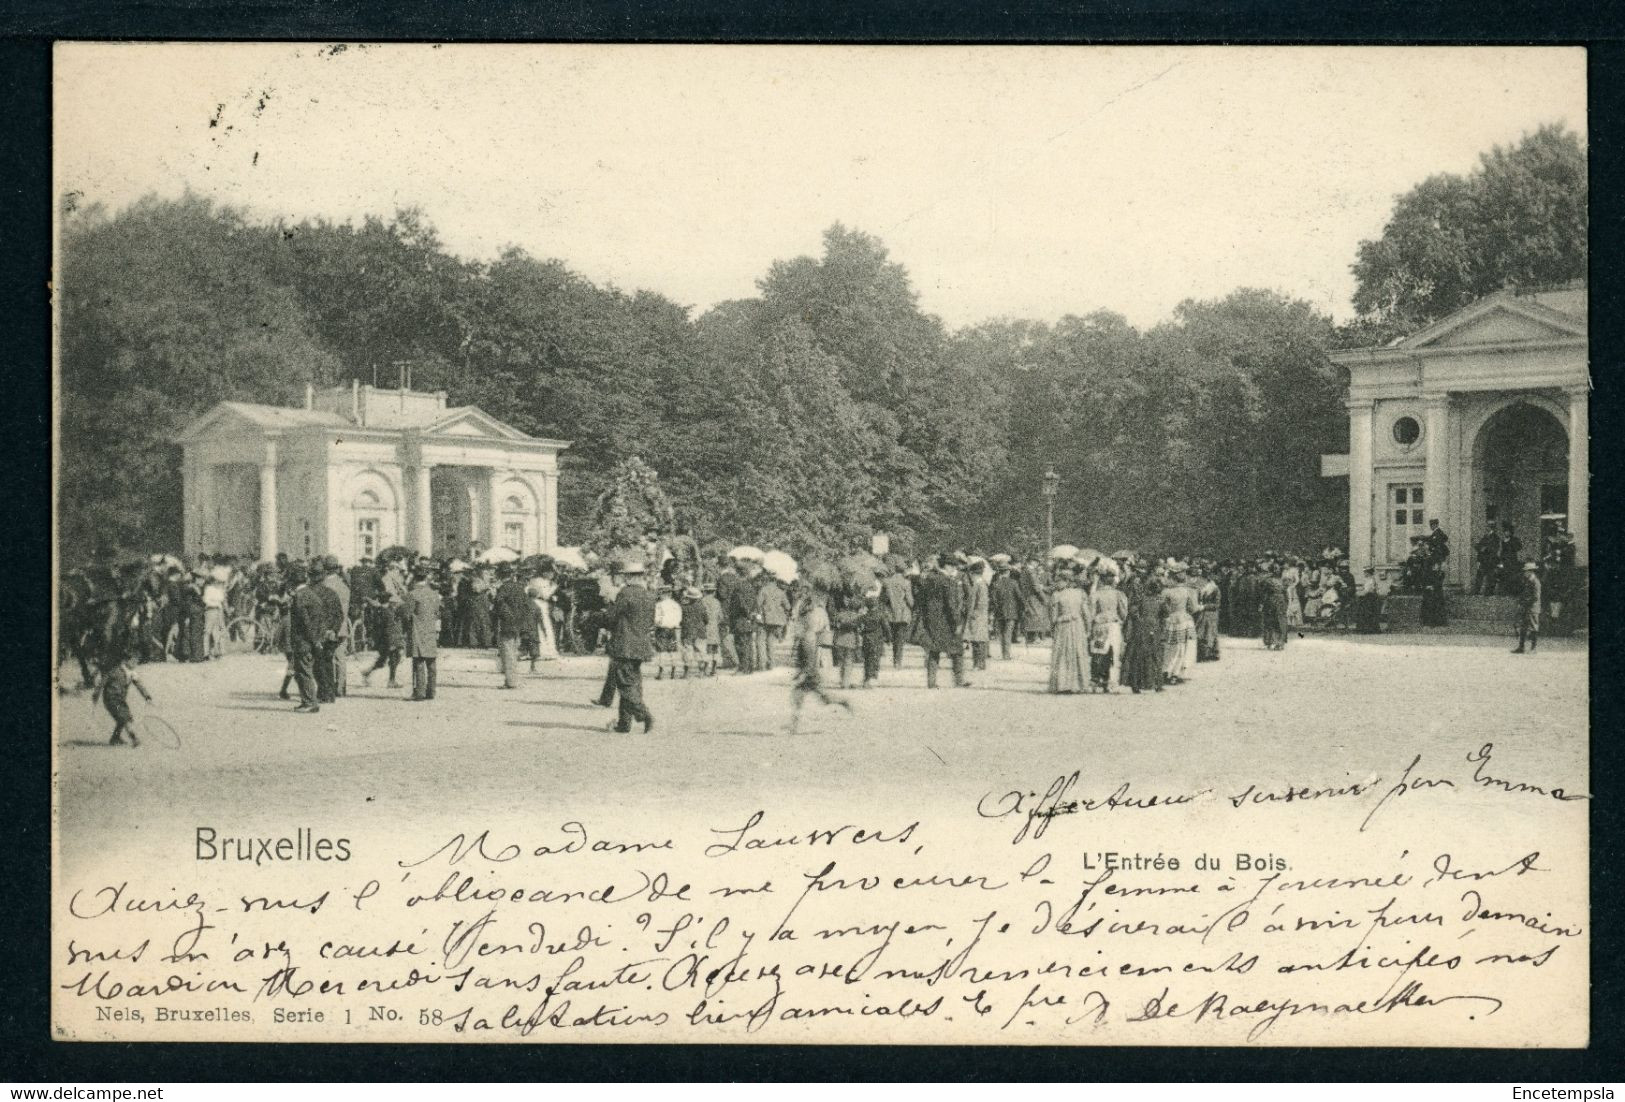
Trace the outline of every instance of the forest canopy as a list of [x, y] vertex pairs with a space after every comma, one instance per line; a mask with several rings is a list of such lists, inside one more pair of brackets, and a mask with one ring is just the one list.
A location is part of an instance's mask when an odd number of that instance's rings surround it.
[[473, 404], [529, 433], [572, 440], [560, 482], [560, 538], [583, 543], [618, 463], [638, 456], [695, 535], [777, 545], [795, 553], [845, 550], [885, 531], [899, 548], [1035, 546], [1043, 539], [1042, 473], [1052, 466], [1061, 478], [1055, 516], [1057, 536], [1096, 547], [1154, 546], [1236, 554], [1267, 545], [1314, 547], [1341, 539], [1347, 487], [1319, 476], [1318, 455], [1346, 448], [1343, 381], [1327, 350], [1387, 338], [1512, 280], [1555, 281], [1585, 274], [1585, 153], [1572, 133], [1546, 127], [1513, 148], [1492, 150], [1472, 177], [1434, 177], [1399, 199], [1382, 237], [1359, 246], [1355, 320], [1340, 328], [1308, 303], [1262, 288], [1181, 304], [1166, 321], [1142, 330], [1101, 309], [1047, 323], [1003, 318], [952, 331], [920, 307], [909, 273], [874, 235], [836, 223], [826, 230], [820, 255], [768, 261], [755, 296], [696, 312], [657, 293], [596, 285], [559, 260], [511, 249], [487, 264], [453, 256], [419, 210], [354, 223], [263, 221], [195, 195], [143, 199], [116, 213], [84, 203], [64, 215], [60, 264], [61, 540], [68, 559], [114, 549], [178, 549], [182, 480], [175, 433], [220, 399], [295, 405], [307, 383], [393, 382], [409, 362], [414, 389], [446, 389], [451, 404]]

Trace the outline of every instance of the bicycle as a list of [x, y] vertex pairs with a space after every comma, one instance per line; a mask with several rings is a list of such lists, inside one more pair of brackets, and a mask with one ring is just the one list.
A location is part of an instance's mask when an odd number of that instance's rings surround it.
[[227, 627], [227, 641], [237, 653], [273, 654], [278, 652], [274, 626], [248, 615], [231, 620]]

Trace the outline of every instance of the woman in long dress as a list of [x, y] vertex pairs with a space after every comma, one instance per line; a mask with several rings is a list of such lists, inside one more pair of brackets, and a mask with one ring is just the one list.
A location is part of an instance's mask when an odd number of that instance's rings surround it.
[[559, 656], [553, 630], [553, 600], [558, 588], [553, 566], [545, 564], [527, 584], [526, 590], [537, 610], [537, 659], [545, 661], [554, 660]]
[[1063, 574], [1056, 579], [1048, 610], [1053, 639], [1049, 688], [1050, 693], [1077, 693], [1086, 691], [1091, 683], [1087, 639], [1087, 610], [1084, 590], [1069, 575]]
[[1303, 625], [1304, 615], [1300, 589], [1307, 569], [1301, 560], [1292, 560], [1282, 572], [1282, 580], [1286, 596], [1286, 625], [1289, 630]]
[[1121, 680], [1137, 694], [1143, 691], [1163, 691], [1163, 620], [1166, 614], [1160, 580], [1153, 575], [1142, 579], [1135, 579], [1130, 582], [1129, 611], [1125, 631], [1124, 657]]

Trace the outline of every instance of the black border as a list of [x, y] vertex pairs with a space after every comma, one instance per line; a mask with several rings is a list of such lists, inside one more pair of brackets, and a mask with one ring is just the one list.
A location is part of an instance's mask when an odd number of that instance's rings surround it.
[[[6, 623], [0, 638], [6, 767], [0, 777], [6, 859], [0, 881], [6, 926], [0, 936], [0, 1079], [19, 1082], [695, 1080], [814, 1081], [1479, 1081], [1536, 1084], [1620, 1081], [1619, 866], [1619, 745], [1611, 722], [1620, 710], [1621, 577], [1613, 534], [1620, 530], [1621, 499], [1610, 454], [1621, 435], [1625, 321], [1619, 263], [1625, 218], [1625, 42], [1614, 2], [1489, 0], [1338, 3], [1334, 0], [1134, 0], [903, 3], [887, 0], [833, 11], [827, 3], [706, 0], [458, 4], [411, 0], [375, 5], [298, 0], [250, 3], [0, 0], [0, 363], [6, 385], [0, 405], [0, 499], [9, 507]], [[1587, 1050], [1113, 1048], [551, 1045], [547, 1046], [62, 1044], [49, 1040], [50, 689], [39, 659], [50, 651], [50, 340], [47, 279], [51, 260], [50, 40], [56, 38], [524, 41], [993, 42], [1577, 44], [1589, 46], [1592, 235], [1593, 485], [1591, 499], [1593, 611], [1592, 686], [1592, 1040]]]

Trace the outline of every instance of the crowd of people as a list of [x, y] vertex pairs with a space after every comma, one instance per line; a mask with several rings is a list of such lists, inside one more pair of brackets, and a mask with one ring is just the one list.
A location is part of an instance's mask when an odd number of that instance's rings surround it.
[[[190, 564], [164, 554], [127, 565], [69, 572], [63, 583], [62, 633], [65, 651], [77, 658], [85, 685], [113, 686], [107, 706], [117, 722], [113, 742], [135, 737], [124, 701], [139, 662], [213, 660], [243, 641], [287, 656], [279, 695], [309, 714], [346, 696], [352, 655], [372, 651], [360, 675], [365, 684], [380, 673], [415, 702], [435, 699], [440, 648], [495, 649], [504, 689], [518, 688], [521, 666], [604, 649], [611, 661], [597, 705], [618, 708], [616, 730], [655, 727], [641, 690], [645, 664], [657, 679], [749, 675], [791, 664], [793, 716], [810, 700], [850, 707], [838, 690], [874, 688], [887, 665], [899, 672], [910, 644], [923, 650], [925, 686], [936, 688], [946, 664], [954, 687], [971, 687], [971, 674], [1012, 658], [1012, 646], [1048, 641], [1051, 694], [1158, 692], [1185, 682], [1197, 665], [1220, 660], [1222, 636], [1256, 638], [1273, 651], [1310, 626], [1382, 631], [1385, 587], [1370, 568], [1357, 586], [1345, 555], [1332, 546], [1311, 557], [1270, 551], [1244, 561], [1056, 548], [1048, 554], [954, 550], [922, 560], [855, 552], [837, 560], [797, 564], [786, 554], [746, 546], [703, 553], [691, 538], [649, 531], [641, 545], [615, 557], [487, 556], [473, 546], [468, 557], [435, 559], [398, 547], [348, 569], [332, 557], [262, 562], [201, 554]], [[1405, 567], [1402, 588], [1441, 593], [1448, 539], [1435, 523]], [[1540, 573], [1520, 568], [1517, 592], [1526, 600], [1532, 576], [1534, 613], [1521, 621], [1520, 649], [1539, 639]], [[401, 681], [400, 664], [410, 660], [410, 686]], [[1549, 551], [1562, 566], [1561, 539]]]

